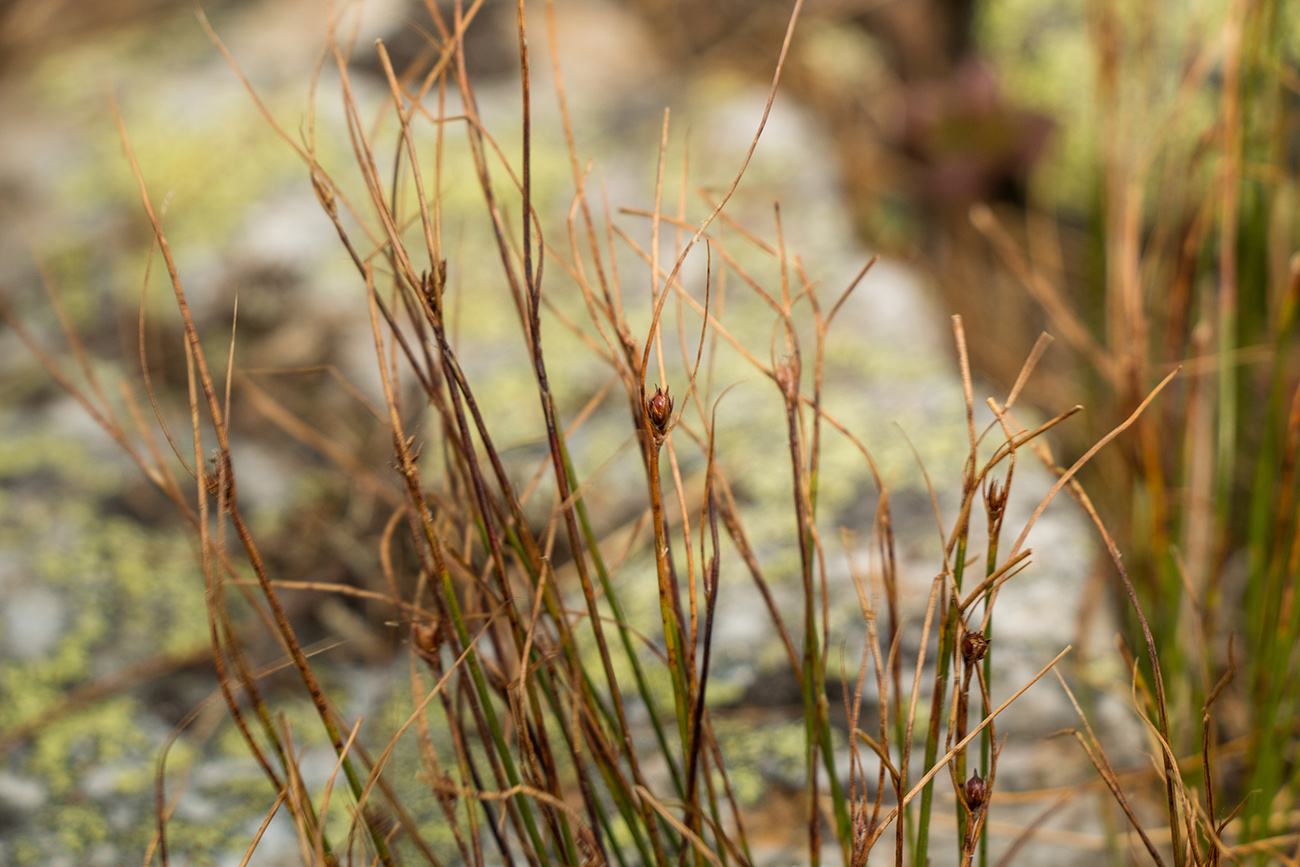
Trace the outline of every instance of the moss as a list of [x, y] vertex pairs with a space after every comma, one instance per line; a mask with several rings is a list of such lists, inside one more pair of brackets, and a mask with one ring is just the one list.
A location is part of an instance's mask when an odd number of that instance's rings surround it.
[[96, 844], [105, 842], [111, 839], [111, 829], [100, 811], [89, 805], [73, 804], [58, 809], [57, 835], [60, 843], [66, 851], [72, 854], [83, 853]]
[[49, 862], [48, 854], [37, 844], [29, 840], [20, 839], [13, 842], [10, 852], [15, 867], [28, 867], [32, 865], [45, 864]]
[[[120, 466], [100, 464], [84, 449], [63, 438], [13, 437], [0, 452], [0, 486], [9, 505], [0, 516], [0, 548], [23, 553], [18, 567], [39, 585], [53, 589], [65, 603], [64, 626], [53, 649], [40, 657], [0, 661], [0, 731], [27, 722], [61, 701], [66, 692], [160, 652], [192, 649], [206, 640], [204, 595], [189, 540], [177, 529], [146, 527], [120, 516], [104, 516], [99, 499], [120, 489]], [[15, 771], [41, 779], [50, 794], [50, 803], [13, 844], [15, 863], [32, 863], [20, 853], [34, 847], [48, 855], [53, 845], [75, 856], [103, 842], [143, 849], [152, 833], [153, 766], [159, 745], [156, 734], [141, 728], [147, 712], [137, 696], [124, 692], [46, 723], [23, 749], [7, 756]], [[194, 751], [182, 743], [172, 753], [172, 768], [188, 763]], [[86, 782], [99, 774], [96, 790], [107, 786], [104, 796], [87, 794]], [[43, 538], [39, 551], [22, 540]], [[232, 810], [232, 821], [242, 819], [242, 810]]]
[[133, 644], [159, 652], [179, 652], [191, 649], [207, 635], [206, 608], [202, 600], [202, 580], [195, 563], [191, 544], [187, 538], [152, 533], [125, 519], [107, 520], [99, 540], [101, 559], [111, 567], [111, 580], [117, 591], [116, 607], [122, 615], [118, 628]]
[[[54, 798], [71, 797], [76, 793], [84, 775], [94, 766], [111, 763], [149, 751], [151, 744], [138, 728], [139, 710], [138, 703], [129, 698], [116, 698], [99, 703], [90, 711], [68, 716], [47, 726], [33, 742], [28, 754], [26, 771], [46, 781]], [[140, 794], [147, 789], [147, 785], [133, 793]]]
[[806, 750], [803, 720], [758, 726], [739, 720], [716, 720], [715, 732], [725, 759], [729, 779], [738, 800], [744, 806], [751, 806], [759, 802], [767, 792], [772, 780], [788, 780], [799, 779], [803, 772]]
[[[0, 450], [0, 482], [12, 484], [39, 472], [46, 472], [63, 482], [75, 482], [75, 490], [82, 496], [106, 492], [120, 483], [120, 474], [94, 461], [87, 450], [74, 439], [43, 432], [39, 435], [5, 435], [5, 448]], [[23, 498], [21, 505], [46, 507], [46, 501]]]
[[97, 518], [93, 504], [83, 501], [27, 502], [28, 507], [9, 514], [17, 520], [0, 529], [0, 537], [19, 538], [52, 530], [66, 537], [62, 544], [52, 545], [33, 557], [31, 570], [39, 584], [60, 590], [69, 607], [68, 624], [55, 650], [40, 659], [9, 662], [0, 668], [0, 679], [14, 698], [0, 713], [0, 719], [10, 725], [38, 712], [64, 690], [104, 674], [103, 664], [115, 668], [153, 653], [191, 649], [206, 635], [204, 603], [191, 550], [183, 537], [146, 530], [123, 518]]
[[247, 844], [237, 845], [247, 837], [242, 828], [243, 822], [232, 822], [230, 813], [212, 822], [196, 822], [174, 821], [168, 824], [168, 843], [177, 850], [177, 854], [184, 854], [187, 864], [204, 865], [216, 863], [214, 855], [225, 851], [233, 853]]

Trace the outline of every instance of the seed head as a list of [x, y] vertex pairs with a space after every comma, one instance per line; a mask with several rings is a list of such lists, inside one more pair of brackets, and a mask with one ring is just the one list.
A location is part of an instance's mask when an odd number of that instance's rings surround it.
[[986, 509], [991, 521], [995, 522], [1000, 520], [1007, 504], [1008, 492], [1008, 487], [994, 478], [985, 489], [984, 494]]
[[964, 785], [964, 794], [967, 805], [971, 813], [980, 810], [985, 803], [988, 794], [986, 781], [980, 775], [976, 769]]
[[658, 437], [663, 437], [666, 433], [673, 409], [673, 401], [667, 389], [661, 389], [657, 384], [655, 394], [647, 400], [647, 413], [653, 430]]
[[311, 182], [319, 202], [328, 215], [332, 219], [337, 217], [337, 207], [336, 198], [332, 186], [322, 177], [313, 172]]
[[792, 357], [783, 361], [777, 362], [774, 368], [773, 374], [777, 385], [787, 400], [796, 400], [799, 391], [800, 373], [799, 365], [797, 357]]
[[423, 271], [419, 278], [419, 291], [426, 299], [435, 316], [440, 318], [442, 311], [442, 293], [446, 282], [447, 264], [445, 259], [440, 259], [435, 264], [434, 271]]
[[412, 636], [415, 646], [421, 651], [428, 654], [437, 654], [445, 638], [441, 624], [437, 622], [422, 622], [412, 626]]
[[866, 867], [869, 850], [871, 826], [869, 812], [869, 804], [865, 797], [860, 799], [854, 811], [852, 824], [853, 834], [850, 867]]
[[990, 642], [981, 632], [975, 631], [965, 632], [961, 642], [961, 650], [964, 661], [968, 664], [973, 664], [984, 657]]
[[601, 850], [598, 846], [594, 834], [590, 828], [585, 826], [579, 829], [576, 842], [581, 859], [581, 867], [606, 867], [606, 861]]

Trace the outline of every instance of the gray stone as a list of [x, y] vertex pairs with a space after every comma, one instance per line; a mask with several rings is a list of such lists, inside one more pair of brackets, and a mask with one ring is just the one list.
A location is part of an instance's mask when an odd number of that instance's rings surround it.
[[21, 659], [36, 659], [45, 656], [53, 650], [67, 627], [68, 617], [67, 606], [53, 590], [39, 586], [30, 586], [19, 591], [5, 602], [3, 609], [6, 648], [10, 654]]
[[47, 787], [39, 780], [14, 774], [0, 770], [0, 811], [21, 815], [35, 812], [45, 805], [48, 795]]

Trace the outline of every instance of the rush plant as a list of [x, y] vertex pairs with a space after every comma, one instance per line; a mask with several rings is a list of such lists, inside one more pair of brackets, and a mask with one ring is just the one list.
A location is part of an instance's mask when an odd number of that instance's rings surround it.
[[[1211, 799], [1203, 810], [1182, 780], [1161, 677], [1160, 649], [1120, 556], [1075, 475], [1098, 451], [1135, 424], [1175, 374], [1161, 375], [1070, 467], [1058, 467], [1039, 440], [1079, 408], [1029, 427], [1017, 420], [1016, 400], [1049, 341], [1040, 341], [1005, 400], [986, 402], [994, 422], [980, 430], [962, 320], [952, 323], [964, 390], [966, 448], [957, 514], [939, 518], [941, 549], [920, 622], [902, 611], [888, 488], [870, 450], [823, 399], [826, 358], [838, 313], [871, 264], [830, 300], [786, 248], [779, 209], [770, 241], [739, 225], [727, 210], [767, 122], [802, 2], [796, 2], [752, 143], [723, 194], [664, 201], [669, 123], [665, 113], [652, 202], [617, 215], [594, 190], [571, 126], [551, 5], [516, 9], [521, 114], [513, 153], [484, 124], [466, 62], [465, 35], [484, 6], [455, 1], [450, 12], [430, 2], [427, 54], [400, 71], [377, 45], [388, 94], [370, 105], [354, 86], [346, 20], [334, 19], [323, 59], [337, 85], [350, 159], [325, 159], [313, 115], [300, 134], [281, 127], [247, 82], [250, 97], [296, 155], [355, 272], [356, 293], [369, 318], [382, 401], [372, 414], [391, 445], [386, 479], [399, 493], [377, 548], [387, 592], [315, 586], [275, 572], [244, 509], [229, 427], [240, 386], [233, 342], [224, 360], [208, 353], [125, 123], [117, 123], [182, 323], [190, 429], [168, 430], [157, 390], [144, 380], [157, 425], [125, 389], [124, 404], [107, 400], [82, 353], [84, 390], [12, 319], [33, 350], [188, 520], [200, 546], [213, 666], [233, 724], [266, 777], [266, 825], [281, 810], [293, 818], [304, 864], [753, 864], [748, 804], [735, 790], [709, 698], [714, 634], [724, 578], [752, 581], [800, 695], [803, 771], [802, 821], [788, 833], [806, 844], [806, 862], [927, 864], [942, 845], [959, 864], [989, 863], [987, 826], [999, 792], [997, 718], [1068, 653], [1066, 645], [1005, 702], [989, 698], [998, 655], [997, 597], [1031, 562], [1027, 533], [1057, 493], [1069, 493], [1094, 516], [1145, 640], [1146, 678], [1173, 850], [1147, 836], [1088, 724], [1076, 734], [1154, 862], [1218, 864], [1225, 826]], [[281, 598], [286, 589], [349, 594], [387, 607], [410, 661], [409, 714], [397, 728], [380, 732], [343, 717]], [[868, 564], [854, 572], [866, 635], [854, 665], [836, 668], [827, 589], [827, 522], [818, 512], [824, 438], [840, 437], [858, 451], [877, 488]], [[729, 454], [717, 431], [730, 407], [709, 373], [719, 345], [743, 359], [780, 411], [782, 457]], [[272, 634], [338, 763], [321, 791], [304, 784], [296, 734], [261, 683], [263, 660], [249, 650], [253, 632]], [[571, 186], [568, 212], [556, 220], [535, 193], [533, 41], [548, 39]], [[476, 317], [513, 317], [530, 401], [506, 413], [469, 365], [455, 323], [462, 308]], [[786, 576], [759, 551], [736, 492], [738, 472], [788, 475], [788, 500], [762, 506], [785, 514], [794, 566]], [[497, 293], [466, 284], [484, 272], [443, 229], [450, 188], [472, 183]], [[635, 484], [610, 481], [576, 445], [593, 417], [616, 417], [635, 457]], [[1057, 481], [1025, 527], [1004, 528], [1008, 498], [1022, 459], [1044, 462]], [[606, 383], [577, 407], [556, 385], [556, 346], [581, 346]], [[722, 310], [728, 280], [764, 308], [771, 331], [767, 346], [747, 341]], [[612, 486], [634, 512], [633, 531], [616, 545], [595, 507]], [[166, 763], [158, 771], [158, 832], [144, 863], [169, 861]], [[626, 601], [636, 586], [654, 586], [658, 617], [648, 632]], [[934, 815], [951, 802], [957, 831], [941, 844]], [[523, 466], [505, 442], [541, 443], [535, 464]], [[775, 584], [797, 586], [798, 607], [778, 605]], [[1280, 590], [1269, 584], [1255, 605], [1278, 604]], [[1259, 679], [1275, 711], [1286, 696]], [[357, 472], [356, 463], [330, 452], [342, 472]], [[904, 635], [915, 635], [916, 656], [904, 659]], [[847, 685], [838, 708], [829, 681]], [[1276, 646], [1269, 665], [1287, 664]]]

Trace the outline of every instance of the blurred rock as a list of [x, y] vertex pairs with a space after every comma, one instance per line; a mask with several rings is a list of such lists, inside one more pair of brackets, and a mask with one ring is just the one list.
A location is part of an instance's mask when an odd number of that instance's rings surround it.
[[55, 648], [67, 625], [68, 618], [65, 604], [53, 591], [42, 587], [30, 585], [22, 589], [7, 589], [3, 613], [5, 642], [9, 654], [19, 659], [31, 659], [43, 657]]

